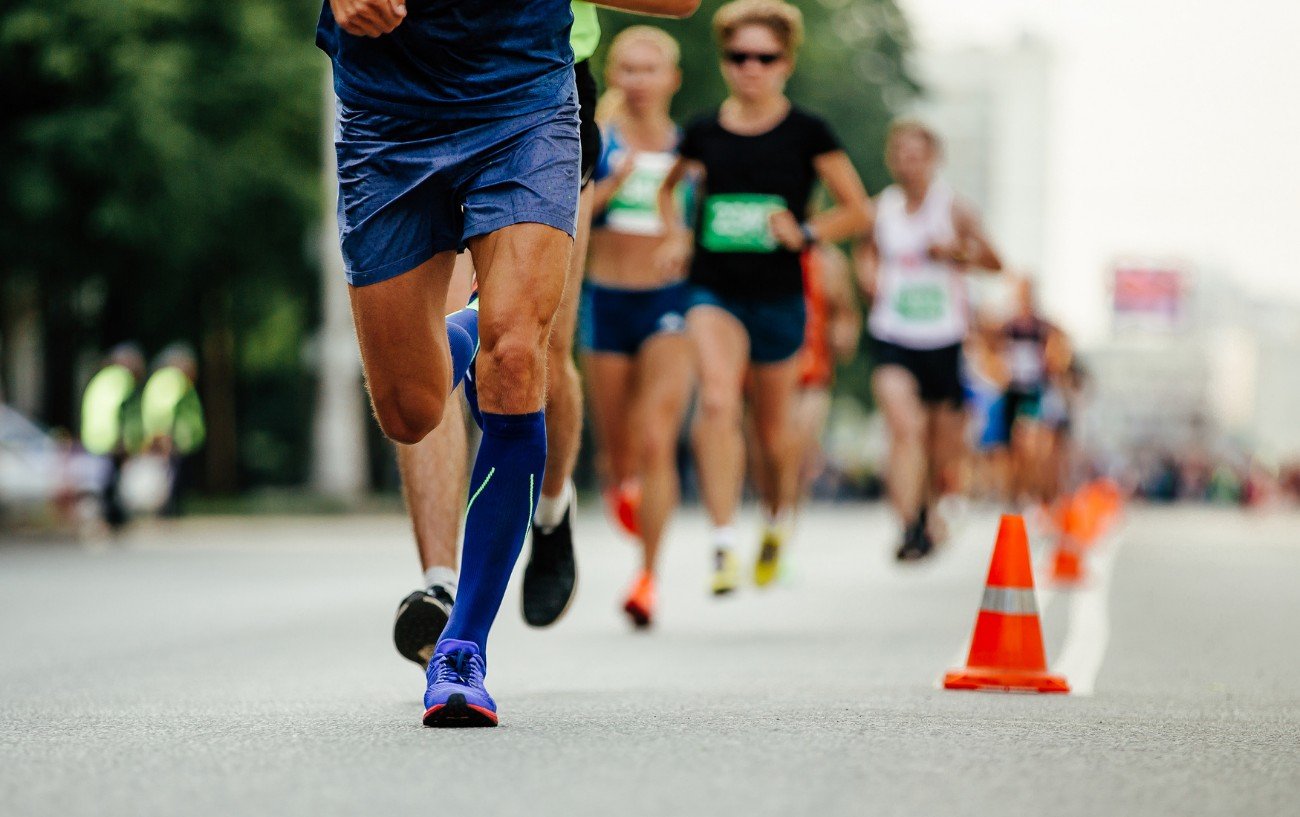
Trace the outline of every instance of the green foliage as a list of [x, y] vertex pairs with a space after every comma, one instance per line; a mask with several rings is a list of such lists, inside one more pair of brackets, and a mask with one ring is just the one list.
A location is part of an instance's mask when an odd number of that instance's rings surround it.
[[[6, 101], [0, 144], [0, 240], [8, 250], [0, 268], [6, 279], [28, 279], [41, 289], [47, 342], [49, 421], [66, 422], [71, 382], [74, 360], [125, 338], [139, 339], [150, 351], [180, 337], [206, 350], [205, 363], [223, 347], [206, 341], [216, 332], [254, 326], [251, 335], [234, 334], [232, 377], [220, 389], [237, 389], [244, 359], [260, 369], [270, 357], [291, 378], [299, 362], [281, 351], [286, 344], [295, 348], [304, 328], [300, 314], [314, 314], [317, 287], [303, 237], [318, 217], [320, 132], [324, 60], [313, 47], [310, 26], [319, 7], [317, 0], [69, 0], [12, 0], [0, 17], [0, 94]], [[265, 343], [262, 319], [295, 335], [272, 340], [275, 350], [246, 348], [249, 342]], [[303, 425], [309, 421], [310, 403], [279, 401]], [[77, 310], [75, 293], [99, 293]], [[228, 397], [204, 393], [206, 401]]]
[[[828, 119], [873, 194], [888, 184], [883, 161], [883, 138], [889, 122], [919, 88], [906, 69], [905, 57], [912, 45], [908, 24], [894, 0], [808, 0], [796, 3], [803, 13], [807, 34], [787, 93], [800, 105]], [[626, 26], [648, 23], [659, 26], [677, 38], [682, 47], [683, 86], [674, 101], [674, 115], [681, 123], [717, 107], [726, 95], [712, 31], [712, 16], [726, 0], [705, 0], [690, 20], [653, 20], [601, 9], [602, 46], [594, 59], [599, 77], [603, 75], [602, 61], [612, 38]]]
[[[319, 309], [311, 242], [319, 216], [319, 146], [325, 60], [313, 47], [311, 31], [320, 0], [9, 0], [0, 14], [0, 97], [6, 101], [0, 132], [0, 298], [21, 292], [43, 313], [45, 421], [69, 426], [75, 417], [78, 364], [118, 341], [135, 338], [151, 352], [174, 340], [188, 340], [202, 352], [201, 392], [209, 414], [209, 457], [223, 459], [208, 470], [211, 484], [232, 488], [236, 465], [245, 484], [301, 480], [309, 441], [312, 381], [297, 352]], [[903, 66], [910, 36], [894, 0], [807, 0], [801, 3], [810, 33], [789, 91], [801, 104], [829, 118], [873, 192], [885, 183], [880, 144], [890, 113], [917, 90]], [[697, 16], [687, 21], [656, 21], [683, 41], [685, 84], [675, 109], [682, 120], [717, 105], [724, 95], [709, 21], [722, 0], [706, 0]], [[602, 11], [607, 42], [620, 28], [645, 19]], [[845, 382], [856, 395], [856, 371]]]

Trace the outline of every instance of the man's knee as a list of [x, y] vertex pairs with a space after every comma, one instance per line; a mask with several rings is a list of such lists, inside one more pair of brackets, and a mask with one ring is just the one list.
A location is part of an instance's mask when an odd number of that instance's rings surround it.
[[413, 445], [419, 442], [441, 423], [447, 396], [430, 391], [409, 388], [393, 387], [376, 389], [372, 383], [371, 394], [377, 421], [386, 437], [396, 443]]
[[481, 348], [479, 354], [480, 360], [486, 359], [499, 382], [504, 384], [533, 382], [543, 373], [545, 364], [543, 350], [536, 334], [529, 328], [508, 330]]

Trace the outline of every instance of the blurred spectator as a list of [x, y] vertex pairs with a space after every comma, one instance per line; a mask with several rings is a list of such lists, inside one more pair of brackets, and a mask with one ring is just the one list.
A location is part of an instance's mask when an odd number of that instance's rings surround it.
[[132, 343], [123, 343], [111, 349], [107, 363], [92, 377], [83, 394], [81, 418], [81, 439], [83, 447], [90, 453], [106, 458], [111, 464], [109, 476], [105, 483], [102, 498], [102, 509], [105, 522], [115, 531], [121, 528], [128, 519], [120, 491], [122, 468], [129, 456], [141, 449], [144, 436], [142, 415], [140, 409], [140, 384], [146, 372], [145, 358], [139, 347]]
[[197, 360], [192, 348], [178, 342], [166, 348], [158, 357], [154, 371], [143, 389], [142, 406], [146, 449], [167, 459], [171, 475], [169, 491], [162, 513], [171, 516], [178, 515], [180, 497], [187, 484], [186, 460], [203, 444], [205, 436], [204, 414], [195, 386], [197, 375]]

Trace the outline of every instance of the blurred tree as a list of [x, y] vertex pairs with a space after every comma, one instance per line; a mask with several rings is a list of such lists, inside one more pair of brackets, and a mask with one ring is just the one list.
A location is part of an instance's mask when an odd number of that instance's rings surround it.
[[[889, 123], [921, 90], [908, 71], [906, 59], [913, 46], [908, 22], [894, 0], [804, 0], [796, 3], [804, 15], [806, 37], [787, 93], [800, 105], [828, 119], [873, 196], [890, 182], [883, 160], [884, 139]], [[726, 95], [712, 32], [712, 15], [726, 0], [704, 0], [695, 16], [685, 21], [652, 20], [677, 38], [682, 46], [683, 88], [674, 100], [674, 115], [682, 122], [714, 109]], [[872, 403], [869, 380], [869, 349], [864, 341], [855, 360], [841, 368], [836, 391], [851, 395], [867, 407]], [[627, 26], [647, 22], [644, 18], [602, 10], [603, 46], [595, 58], [600, 61], [614, 35]]]
[[[311, 26], [319, 0], [67, 0], [11, 0], [0, 14], [0, 96], [6, 100], [0, 142], [0, 241], [7, 249], [0, 275], [39, 289], [45, 343], [45, 421], [71, 427], [79, 361], [116, 341], [131, 338], [154, 350], [175, 339], [189, 340], [201, 353], [200, 383], [210, 420], [207, 468], [209, 488], [231, 491], [243, 473], [256, 478], [300, 479], [301, 464], [310, 427], [310, 385], [298, 358], [299, 341], [316, 314], [317, 287], [306, 241], [318, 215], [320, 74], [325, 63], [312, 45]], [[237, 415], [249, 439], [262, 441], [240, 460], [235, 433]]]

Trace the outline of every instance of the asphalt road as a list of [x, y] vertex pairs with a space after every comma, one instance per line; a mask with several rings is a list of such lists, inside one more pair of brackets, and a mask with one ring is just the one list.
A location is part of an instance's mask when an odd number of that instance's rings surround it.
[[1096, 556], [1086, 590], [1040, 594], [1050, 658], [1081, 691], [1068, 697], [942, 691], [936, 681], [960, 656], [978, 605], [997, 518], [972, 512], [950, 547], [931, 563], [903, 568], [889, 561], [893, 534], [880, 507], [810, 511], [782, 586], [716, 601], [707, 596], [703, 521], [692, 514], [675, 524], [664, 573], [661, 620], [653, 633], [631, 634], [617, 609], [634, 556], [591, 507], [580, 514], [580, 595], [565, 621], [547, 632], [523, 626], [514, 583], [490, 645], [489, 687], [501, 706], [501, 728], [442, 732], [420, 727], [422, 675], [390, 646], [391, 614], [419, 577], [404, 521], [396, 517], [208, 519], [139, 529], [118, 545], [83, 546], [9, 540], [0, 545], [0, 814], [7, 815], [677, 815], [1296, 815], [1300, 804], [1300, 514], [1249, 515], [1203, 509], [1137, 510]]

